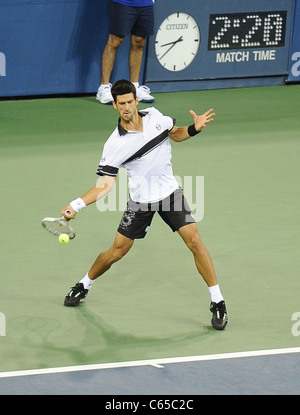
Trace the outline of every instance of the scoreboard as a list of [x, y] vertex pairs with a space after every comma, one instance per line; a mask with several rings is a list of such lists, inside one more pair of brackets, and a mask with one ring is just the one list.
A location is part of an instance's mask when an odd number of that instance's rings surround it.
[[[149, 85], [153, 93], [160, 92], [266, 85], [281, 85], [287, 82], [300, 82], [300, 0], [156, 0], [154, 4], [155, 22], [155, 32], [149, 39], [144, 55], [140, 81]], [[100, 70], [101, 54], [106, 44], [109, 31], [108, 17], [111, 0], [56, 0], [0, 0], [0, 97], [36, 95], [95, 93], [100, 83]], [[117, 54], [111, 81], [129, 77], [128, 56], [131, 38], [127, 36]]]
[[277, 11], [275, 12], [264, 12], [242, 13], [224, 14], [210, 15], [209, 20], [208, 50], [239, 49], [260, 48], [281, 47], [285, 45], [286, 22], [286, 11]]
[[198, 89], [210, 87], [220, 87], [227, 82], [229, 86], [238, 86], [249, 83], [270, 82], [281, 80], [287, 76], [294, 7], [294, 0], [254, 0], [248, 2], [237, 0], [198, 0], [164, 0], [155, 2], [155, 34], [149, 39], [145, 76], [145, 83], [149, 84], [153, 92], [164, 90]]

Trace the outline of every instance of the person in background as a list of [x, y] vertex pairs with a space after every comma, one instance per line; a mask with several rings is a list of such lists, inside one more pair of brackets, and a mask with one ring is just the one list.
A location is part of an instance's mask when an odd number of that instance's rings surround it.
[[139, 85], [139, 81], [142, 63], [144, 48], [147, 38], [154, 33], [154, 0], [112, 0], [110, 19], [110, 30], [108, 40], [102, 55], [102, 63], [101, 84], [97, 90], [96, 99], [103, 104], [112, 104], [113, 100], [111, 93], [111, 87], [110, 78], [114, 65], [117, 52], [125, 37], [130, 35], [129, 68], [130, 81], [135, 85], [139, 102], [151, 103], [155, 101], [154, 97], [150, 95], [151, 93], [150, 89], [144, 85]]

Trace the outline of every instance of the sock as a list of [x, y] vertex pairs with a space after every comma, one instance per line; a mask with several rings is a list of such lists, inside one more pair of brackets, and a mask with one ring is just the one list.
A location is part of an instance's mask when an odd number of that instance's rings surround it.
[[221, 293], [219, 286], [219, 284], [217, 284], [217, 285], [209, 287], [208, 288], [211, 297], [211, 301], [217, 303], [218, 303], [224, 299]]
[[137, 90], [139, 86], [139, 82], [132, 82], [132, 83], [136, 88]]
[[94, 282], [95, 282], [95, 280], [91, 280], [88, 275], [88, 272], [84, 277], [84, 278], [80, 280], [80, 284], [81, 282], [84, 286], [84, 288], [89, 290]]

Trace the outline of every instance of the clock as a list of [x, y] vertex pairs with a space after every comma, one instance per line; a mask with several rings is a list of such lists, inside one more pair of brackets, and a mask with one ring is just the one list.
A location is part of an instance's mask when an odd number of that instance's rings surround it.
[[287, 11], [272, 11], [270, 12], [252, 12], [244, 13], [214, 14], [210, 15], [209, 26], [208, 50], [245, 49], [258, 48], [283, 47], [285, 44], [286, 20]]
[[198, 25], [194, 18], [190, 15], [183, 12], [178, 12], [168, 16], [161, 24], [158, 29], [155, 40], [155, 53], [159, 62], [166, 70], [175, 72], [183, 70], [189, 66], [195, 58], [199, 48], [200, 42], [200, 33]]

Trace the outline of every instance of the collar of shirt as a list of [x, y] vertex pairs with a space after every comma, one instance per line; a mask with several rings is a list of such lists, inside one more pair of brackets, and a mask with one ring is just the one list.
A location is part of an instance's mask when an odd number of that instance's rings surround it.
[[[128, 130], [127, 130], [121, 126], [121, 120], [119, 117], [118, 124], [118, 129], [120, 136], [123, 136], [127, 134], [128, 132]], [[143, 117], [149, 113], [145, 111], [138, 111], [139, 116]]]

